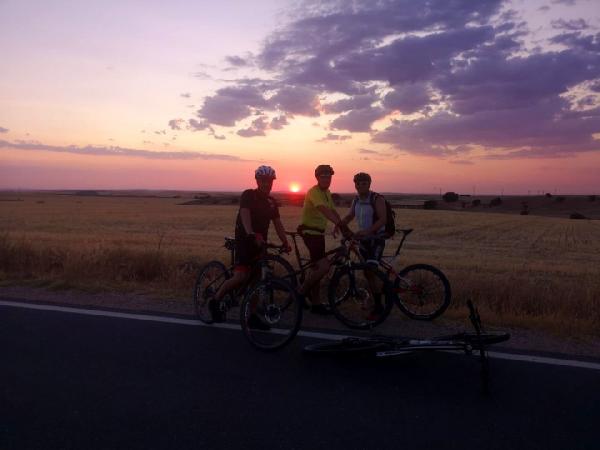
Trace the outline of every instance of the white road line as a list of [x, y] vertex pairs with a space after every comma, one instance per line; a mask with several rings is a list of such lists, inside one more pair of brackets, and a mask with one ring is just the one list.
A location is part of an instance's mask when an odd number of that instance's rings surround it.
[[574, 360], [566, 360], [555, 358], [525, 355], [489, 351], [488, 353], [492, 358], [518, 361], [522, 361], [534, 363], [546, 364], [591, 369], [596, 370], [600, 370], [600, 364], [598, 363]]
[[[177, 318], [165, 316], [117, 312], [113, 311], [97, 310], [61, 306], [37, 304], [0, 300], [0, 306], [4, 306], [38, 310], [62, 312], [85, 315], [98, 316], [168, 323], [196, 326], [207, 326], [215, 328], [234, 330], [240, 330], [241, 326], [230, 324], [222, 323], [207, 325], [198, 320]], [[500, 359], [552, 365], [573, 367], [596, 370], [600, 370], [600, 363], [536, 356], [524, 355], [490, 351], [488, 353], [492, 358]], [[305, 331], [301, 331], [297, 334], [304, 337], [317, 338], [329, 340], [336, 340], [348, 337], [347, 335], [325, 333]]]

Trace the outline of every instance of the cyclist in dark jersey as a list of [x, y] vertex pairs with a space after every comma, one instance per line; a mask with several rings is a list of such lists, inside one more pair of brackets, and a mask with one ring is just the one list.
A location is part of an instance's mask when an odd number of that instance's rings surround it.
[[[284, 227], [280, 219], [278, 207], [274, 198], [269, 195], [276, 175], [275, 170], [268, 166], [261, 166], [255, 170], [255, 177], [258, 189], [248, 189], [241, 194], [240, 206], [236, 220], [235, 235], [235, 264], [233, 277], [223, 283], [213, 299], [209, 300], [209, 307], [215, 321], [222, 321], [219, 304], [229, 291], [240, 286], [248, 280], [252, 264], [261, 255], [262, 247], [267, 238], [270, 222], [273, 222], [277, 234], [285, 251], [289, 252], [291, 249], [285, 233]], [[260, 323], [250, 317], [250, 322]]]

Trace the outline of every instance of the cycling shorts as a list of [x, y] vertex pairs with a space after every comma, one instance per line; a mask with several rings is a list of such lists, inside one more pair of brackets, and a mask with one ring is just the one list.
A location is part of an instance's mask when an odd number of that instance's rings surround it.
[[368, 262], [378, 263], [382, 257], [386, 242], [384, 239], [369, 239], [361, 241], [360, 252], [361, 256]]
[[314, 263], [325, 257], [325, 235], [302, 234], [302, 238], [306, 246], [309, 251], [310, 257], [310, 261]]

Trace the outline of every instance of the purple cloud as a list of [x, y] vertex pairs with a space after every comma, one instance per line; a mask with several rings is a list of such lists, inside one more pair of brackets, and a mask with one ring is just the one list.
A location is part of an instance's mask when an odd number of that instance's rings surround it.
[[346, 130], [352, 132], [370, 132], [372, 123], [386, 115], [387, 111], [382, 108], [365, 108], [363, 109], [353, 110], [340, 116], [331, 122], [331, 129]]
[[210, 124], [225, 126], [234, 126], [236, 122], [245, 118], [252, 114], [252, 108], [263, 107], [267, 105], [262, 93], [257, 87], [249, 85], [242, 85], [223, 88], [217, 91], [215, 95], [205, 98], [204, 103], [201, 109], [197, 111], [197, 116]]
[[383, 105], [390, 110], [397, 110], [405, 114], [411, 114], [417, 112], [430, 104], [430, 95], [426, 84], [422, 83], [408, 83], [401, 85], [397, 85], [394, 90], [386, 95], [383, 100]]
[[[28, 151], [43, 151], [61, 153], [66, 153], [84, 155], [111, 156], [117, 156], [138, 157], [147, 159], [168, 160], [212, 160], [235, 161], [248, 161], [232, 155], [208, 153], [204, 152], [158, 151], [124, 148], [116, 146], [107, 147], [103, 146], [58, 146], [48, 145], [37, 142], [30, 142], [20, 141], [12, 142], [0, 140], [0, 148], [7, 148]], [[145, 140], [144, 143], [152, 143]], [[168, 143], [162, 144], [168, 146]]]
[[365, 94], [360, 94], [346, 99], [342, 99], [332, 103], [327, 103], [322, 105], [324, 112], [329, 114], [332, 113], [340, 113], [356, 109], [360, 109], [370, 107], [372, 103], [378, 100], [378, 97], [373, 93], [369, 93]]
[[330, 133], [328, 133], [325, 137], [318, 140], [317, 141], [317, 142], [336, 141], [343, 141], [351, 139], [353, 137], [350, 135], [341, 135]]
[[315, 116], [319, 116], [317, 92], [307, 87], [295, 86], [287, 86], [280, 89], [274, 96], [270, 98], [270, 104], [274, 106], [279, 110], [291, 115]]
[[249, 63], [246, 59], [239, 56], [226, 56], [225, 58], [226, 62], [232, 66], [239, 67], [243, 67], [249, 65]]
[[265, 116], [261, 116], [253, 121], [251, 126], [245, 129], [241, 129], [237, 131], [238, 136], [249, 138], [247, 137], [266, 136], [265, 131], [268, 127], [267, 119]]
[[184, 126], [186, 122], [184, 119], [179, 118], [177, 119], [173, 119], [168, 122], [168, 126], [173, 130], [181, 130], [183, 126]]
[[284, 114], [283, 116], [275, 117], [271, 120], [270, 127], [272, 129], [278, 130], [289, 124], [289, 123], [286, 116]]
[[[375, 2], [345, 2], [337, 0], [306, 0], [290, 13], [290, 20], [268, 37], [252, 62], [265, 74], [265, 79], [228, 80], [230, 85], [207, 97], [197, 115], [206, 130], [214, 134], [213, 126], [235, 126], [240, 120], [259, 114], [261, 121], [237, 132], [241, 136], [263, 136], [271, 129], [279, 129], [278, 117], [286, 116], [286, 122], [298, 115], [317, 117], [321, 112], [333, 115], [330, 129], [370, 133], [373, 142], [389, 144], [397, 150], [441, 157], [465, 155], [472, 144], [489, 150], [490, 155], [509, 154], [513, 157], [539, 157], [600, 150], [593, 135], [600, 132], [597, 96], [591, 94], [600, 91], [600, 34], [592, 34], [586, 21], [560, 19], [552, 23], [556, 33], [548, 42], [560, 45], [561, 50], [547, 50], [543, 45], [531, 52], [525, 45], [530, 31], [508, 0], [429, 0], [425, 2], [410, 0], [383, 0]], [[385, 119], [383, 131], [372, 130], [373, 122]], [[228, 63], [241, 65], [243, 58], [228, 57]]]
[[211, 130], [211, 128], [209, 123], [205, 121], [199, 121], [193, 118], [188, 120], [188, 129], [192, 130], [193, 131], [198, 131], [207, 129]]
[[200, 71], [193, 73], [192, 76], [201, 80], [208, 80], [212, 79], [212, 77], [211, 75], [207, 73], [202, 71]]
[[584, 30], [590, 27], [584, 19], [579, 19], [567, 20], [560, 18], [560, 19], [551, 21], [552, 28], [561, 30], [576, 31]]
[[6, 133], [10, 130], [9, 129], [2, 127], [0, 127], [0, 133]]
[[188, 92], [184, 92], [186, 93], [182, 93], [181, 92], [180, 97], [185, 98], [191, 98], [191, 94]]

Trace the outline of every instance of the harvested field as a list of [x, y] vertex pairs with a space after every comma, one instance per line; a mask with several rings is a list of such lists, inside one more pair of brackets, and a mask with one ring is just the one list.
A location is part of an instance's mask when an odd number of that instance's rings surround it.
[[[139, 291], [178, 297], [183, 302], [188, 301], [196, 268], [211, 258], [227, 261], [228, 254], [222, 246], [223, 236], [232, 235], [237, 205], [180, 205], [185, 199], [177, 198], [101, 197], [65, 196], [32, 193], [18, 196], [22, 201], [0, 201], [0, 277], [3, 283], [35, 283], [56, 288], [76, 287], [96, 292], [104, 290]], [[402, 264], [425, 262], [441, 267], [451, 281], [455, 303], [445, 316], [456, 317], [465, 313], [462, 307], [467, 299], [475, 300], [489, 322], [497, 325], [529, 327], [565, 336], [578, 335], [600, 336], [600, 221], [473, 212], [412, 210], [397, 210], [397, 226], [416, 229], [407, 241]], [[294, 229], [299, 220], [300, 208], [290, 206], [280, 209], [287, 229]], [[388, 254], [398, 242], [397, 237], [388, 244]], [[3, 193], [3, 199], [16, 198]], [[336, 245], [330, 237], [329, 246]]]

